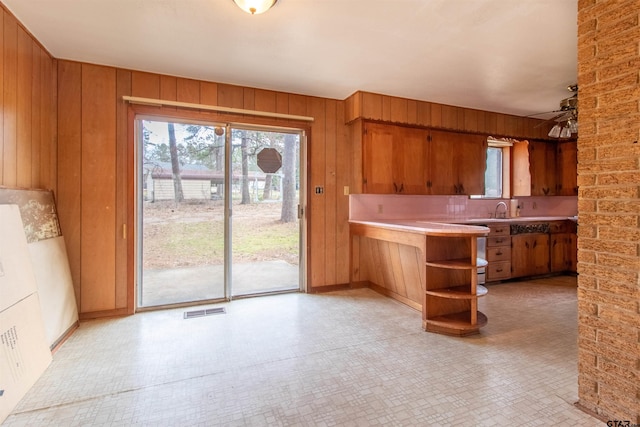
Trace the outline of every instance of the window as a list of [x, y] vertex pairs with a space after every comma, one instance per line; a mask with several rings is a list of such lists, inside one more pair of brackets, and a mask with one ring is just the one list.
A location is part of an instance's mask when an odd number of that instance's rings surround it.
[[494, 198], [509, 198], [511, 193], [510, 178], [511, 152], [514, 140], [508, 139], [498, 139], [489, 137], [487, 141], [488, 143], [485, 174], [485, 194], [481, 197]]
[[503, 174], [502, 170], [503, 156], [502, 148], [489, 146], [487, 150], [485, 178], [485, 197], [494, 197], [498, 198], [503, 196]]

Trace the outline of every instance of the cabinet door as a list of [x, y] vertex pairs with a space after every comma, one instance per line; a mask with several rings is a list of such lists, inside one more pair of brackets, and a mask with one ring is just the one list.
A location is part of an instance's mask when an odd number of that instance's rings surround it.
[[550, 256], [551, 272], [561, 272], [563, 271], [576, 272], [577, 268], [577, 236], [573, 233], [559, 233], [550, 235]]
[[542, 141], [531, 141], [529, 145], [529, 154], [531, 181], [531, 196], [547, 196], [556, 194], [556, 148], [554, 144]]
[[550, 235], [550, 262], [551, 272], [559, 272], [567, 270], [567, 263], [566, 254], [568, 253], [567, 244], [568, 233], [556, 233]]
[[457, 194], [465, 195], [476, 194], [484, 194], [484, 177], [486, 166], [486, 138], [480, 135], [465, 134], [453, 132], [437, 131], [430, 131], [428, 180], [430, 184], [430, 194], [446, 195]]
[[530, 275], [535, 275], [546, 274], [550, 272], [549, 234], [532, 234], [533, 237], [531, 247], [531, 254], [530, 258], [532, 262], [531, 271]]
[[532, 244], [530, 237], [530, 235], [523, 234], [521, 235], [515, 235], [511, 237], [512, 246], [511, 253], [511, 277], [521, 277], [529, 275], [530, 268], [529, 249]]
[[487, 142], [485, 137], [478, 135], [461, 134], [456, 141], [454, 161], [454, 166], [457, 172], [460, 194], [471, 195], [479, 195], [484, 194], [484, 180], [486, 165]]
[[394, 187], [393, 164], [392, 160], [394, 151], [394, 131], [393, 127], [370, 123], [366, 123], [364, 128], [363, 149], [363, 192], [373, 194], [384, 194], [395, 193]]
[[428, 131], [420, 129], [397, 127], [394, 136], [394, 179], [398, 192], [402, 194], [428, 194], [426, 170], [427, 144]]
[[570, 196], [578, 194], [577, 179], [577, 141], [567, 141], [565, 142], [559, 142], [557, 148], [557, 172], [558, 180], [557, 187], [558, 189], [557, 194]]
[[522, 234], [511, 237], [512, 243], [511, 257], [512, 273], [512, 277], [520, 277], [537, 275], [549, 273], [549, 234]]
[[428, 169], [427, 173], [429, 186], [429, 193], [436, 195], [444, 195], [457, 194], [457, 175], [453, 168], [454, 158], [453, 144], [451, 141], [451, 132], [431, 131], [429, 136]]

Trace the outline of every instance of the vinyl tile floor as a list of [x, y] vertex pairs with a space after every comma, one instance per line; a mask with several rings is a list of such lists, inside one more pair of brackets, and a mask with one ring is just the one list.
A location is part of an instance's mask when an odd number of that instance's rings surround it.
[[[3, 426], [466, 426], [600, 426], [604, 424], [573, 406], [577, 399], [577, 319], [576, 279], [572, 276], [489, 285], [489, 294], [478, 304], [490, 321], [478, 335], [461, 338], [423, 332], [420, 313], [366, 288], [318, 294], [295, 293], [244, 299], [217, 305], [146, 312], [122, 318], [85, 321], [56, 353], [49, 368], [4, 422]], [[209, 307], [224, 307], [227, 313], [184, 319], [184, 312]]]

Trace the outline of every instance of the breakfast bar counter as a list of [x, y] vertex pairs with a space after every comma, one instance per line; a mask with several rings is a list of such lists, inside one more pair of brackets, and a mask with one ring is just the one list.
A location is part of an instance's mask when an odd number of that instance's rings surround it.
[[477, 299], [487, 293], [486, 288], [477, 283], [477, 269], [485, 265], [487, 261], [477, 258], [477, 238], [488, 235], [488, 227], [473, 225], [464, 225], [422, 220], [365, 221], [359, 220], [350, 220], [350, 280], [352, 284], [362, 284], [422, 312], [422, 327], [427, 331], [459, 336], [474, 334], [487, 322], [486, 316], [477, 310]]

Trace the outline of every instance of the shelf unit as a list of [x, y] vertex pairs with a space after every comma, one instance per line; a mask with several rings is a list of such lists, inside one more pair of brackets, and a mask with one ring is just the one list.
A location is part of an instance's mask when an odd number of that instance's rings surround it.
[[423, 328], [427, 331], [458, 336], [464, 336], [478, 333], [480, 328], [487, 323], [487, 318], [482, 312], [478, 311], [478, 298], [487, 294], [487, 288], [478, 284], [477, 273], [478, 268], [486, 266], [487, 260], [477, 258], [477, 236], [465, 234], [449, 234], [451, 235], [426, 236], [426, 251], [425, 255], [426, 273], [426, 283], [425, 298], [423, 310]]

